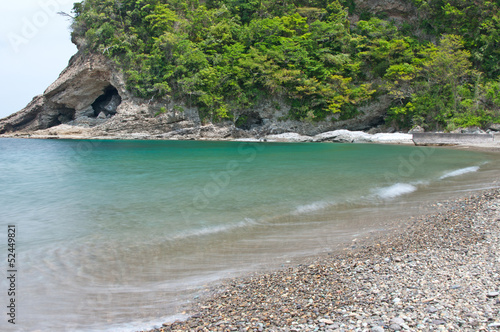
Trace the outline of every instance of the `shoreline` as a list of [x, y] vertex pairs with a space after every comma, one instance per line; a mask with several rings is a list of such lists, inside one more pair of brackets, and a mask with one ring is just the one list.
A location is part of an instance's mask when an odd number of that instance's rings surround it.
[[186, 313], [191, 317], [184, 321], [166, 323], [150, 332], [195, 330], [200, 331], [263, 330], [282, 331], [344, 331], [348, 330], [371, 331], [428, 331], [432, 330], [491, 331], [500, 329], [500, 256], [496, 253], [500, 252], [500, 188], [466, 194], [454, 199], [437, 202], [435, 211], [413, 218], [405, 223], [396, 224], [385, 233], [349, 244], [342, 250], [322, 255], [298, 258], [286, 268], [254, 272], [244, 276], [222, 281], [210, 287], [208, 294], [189, 306]]
[[[1, 134], [0, 138], [27, 139], [50, 139], [73, 140], [131, 140], [186, 141], [190, 140], [205, 141], [227, 141], [249, 143], [319, 143], [323, 142], [336, 143], [386, 144], [395, 145], [426, 146], [465, 149], [470, 149], [487, 152], [500, 152], [500, 134], [479, 135], [461, 134], [450, 134], [453, 138], [439, 141], [439, 135], [431, 132], [431, 139], [427, 139], [424, 144], [418, 141], [413, 134], [399, 133], [383, 133], [371, 134], [361, 131], [352, 131], [341, 129], [338, 130], [323, 132], [313, 136], [303, 135], [293, 132], [288, 132], [281, 134], [258, 136], [248, 133], [249, 137], [239, 138], [230, 135], [226, 136], [212, 135], [204, 136], [199, 133], [186, 135], [182, 134], [169, 133], [158, 135], [146, 133], [126, 133], [102, 136], [100, 135], [94, 136], [73, 134], [47, 133], [43, 134], [27, 133], [23, 133]], [[487, 141], [482, 138], [478, 139], [477, 136], [487, 136], [493, 138]]]
[[[499, 187], [498, 181], [500, 178], [498, 174], [498, 164], [494, 161], [498, 161], [498, 158], [493, 159], [487, 158], [487, 160], [496, 160], [489, 163], [491, 167], [485, 169], [490, 170], [495, 170], [491, 172], [483, 172], [482, 174], [486, 176], [481, 177], [487, 181], [480, 182], [487, 185], [480, 187], [483, 188]], [[136, 324], [137, 321], [134, 319], [134, 325], [128, 325], [129, 330], [145, 328], [146, 327], [151, 328], [154, 326], [161, 325], [161, 323], [167, 322], [170, 318], [163, 315], [158, 314], [158, 309], [155, 309], [151, 316], [156, 317], [160, 317], [160, 319], [155, 319], [150, 321], [146, 321], [145, 326], [141, 324], [141, 325]], [[443, 195], [435, 195], [431, 193], [435, 192], [431, 189], [426, 191], [431, 194], [429, 199], [425, 201], [431, 203], [429, 204], [434, 204], [434, 202], [438, 202], [445, 201], [451, 199], [451, 197], [455, 198], [464, 195], [469, 195], [468, 193], [464, 194], [465, 193], [458, 193], [462, 190], [455, 190]], [[393, 227], [394, 223], [397, 219], [404, 220], [410, 220], [410, 218], [396, 218], [394, 213], [381, 213], [382, 216], [390, 217], [388, 218], [392, 220], [387, 221], [387, 226], [389, 224], [388, 231], [385, 230], [381, 231], [385, 233], [387, 232], [391, 232], [391, 234], [384, 236], [387, 237], [391, 236]], [[286, 267], [290, 266], [294, 266], [295, 263], [295, 262], [299, 262], [296, 264], [303, 264], [307, 261], [308, 257], [311, 257], [316, 254], [308, 250], [304, 255], [300, 256], [303, 258], [297, 257], [290, 260], [294, 263], [291, 264], [287, 261], [285, 265]], [[268, 271], [274, 270], [272, 266], [266, 269], [253, 269], [248, 267], [243, 271], [236, 271], [235, 274], [241, 276], [250, 275], [251, 272], [259, 271], [259, 273], [253, 275], [265, 274], [267, 270]], [[308, 238], [316, 239], [317, 235], [323, 233], [317, 233], [319, 228], [314, 227], [308, 234]], [[427, 213], [427, 210], [423, 211], [421, 208], [424, 204], [420, 204], [418, 209], [410, 215], [418, 216], [424, 214], [422, 213]], [[367, 246], [367, 240], [359, 241], [365, 237], [363, 235], [360, 239], [357, 234], [358, 240], [354, 245], [361, 246]], [[361, 219], [360, 220], [366, 218], [370, 221], [372, 213], [361, 212], [360, 215]], [[133, 311], [124, 317], [125, 322], [130, 321], [131, 318], [135, 318], [136, 314], [135, 315]], [[226, 284], [224, 280], [228, 281], [226, 274], [223, 278], [216, 282], [208, 284], [215, 285], [224, 282], [224, 286]], [[163, 303], [164, 300], [170, 297], [165, 297], [164, 296], [162, 300], [162, 295], [157, 294], [160, 295], [156, 298], [160, 301], [156, 301], [153, 303]], [[349, 147], [349, 145], [337, 145], [341, 149], [345, 149], [349, 150], [352, 148], [357, 149], [355, 146]], [[149, 302], [144, 298], [144, 293], [139, 293], [139, 298], [141, 297], [144, 299], [137, 302], [139, 303], [145, 303]], [[186, 298], [188, 303], [192, 303], [198, 299], [191, 296]], [[358, 145], [358, 148], [366, 148], [368, 151], [372, 148], [377, 148], [377, 146], [366, 146]], [[393, 148], [404, 150], [412, 151], [414, 148], [400, 146], [402, 147]], [[158, 293], [158, 289], [156, 290], [152, 287], [148, 290], [153, 293]], [[167, 313], [174, 312], [181, 312], [178, 310], [163, 310]], [[20, 141], [16, 142], [22, 145], [27, 144], [30, 142], [26, 140], [24, 144]], [[62, 142], [59, 143], [65, 143], [62, 145], [70, 144], [74, 144], [70, 141], [66, 141], [66, 143]], [[201, 298], [205, 298], [204, 294], [201, 289], [200, 294]], [[177, 298], [177, 303], [173, 304], [179, 307], [181, 300], [180, 302]], [[303, 149], [307, 149], [307, 145], [302, 145], [301, 148]], [[321, 246], [321, 241], [313, 240], [317, 243]], [[205, 285], [209, 281], [205, 280], [201, 285]], [[451, 165], [455, 165], [455, 161], [451, 160]], [[395, 158], [385, 158], [391, 160], [398, 160]], [[371, 234], [366, 233], [368, 237], [375, 233], [369, 233]], [[351, 239], [346, 239], [347, 243], [349, 244]], [[149, 309], [147, 305], [145, 309], [145, 313]], [[336, 252], [336, 249], [332, 250], [330, 249], [326, 249], [331, 251]], [[199, 312], [189, 312], [192, 314], [196, 314]], [[315, 262], [311, 262], [313, 263], [306, 265], [308, 266], [316, 263]], [[239, 307], [234, 310], [239, 312]], [[106, 326], [107, 322], [104, 322], [103, 326]], [[233, 146], [237, 146], [237, 144], [230, 144]], [[89, 141], [82, 143], [89, 144]], [[480, 177], [475, 177], [476, 181]], [[374, 234], [384, 234], [378, 232]], [[319, 319], [329, 319], [324, 317]], [[306, 330], [307, 328], [305, 327], [301, 330]], [[14, 140], [10, 143], [16, 143]], [[204, 146], [204, 143], [201, 143], [201, 146]], [[115, 142], [120, 145], [119, 141]], [[380, 144], [378, 147], [383, 148]], [[453, 153], [453, 151], [451, 150], [448, 152]], [[435, 190], [440, 188], [434, 187]], [[139, 286], [138, 290], [143, 287]], [[9, 143], [8, 139], [5, 143]], [[493, 156], [493, 152], [489, 155]], [[454, 170], [453, 166], [450, 170]], [[405, 211], [413, 211], [408, 209]], [[346, 252], [350, 250], [348, 247]], [[386, 147], [387, 150], [391, 147]], [[403, 228], [406, 228], [407, 223]], [[274, 266], [279, 268], [279, 265]], [[326, 148], [329, 146], [322, 146]], [[293, 242], [298, 244], [300, 242]], [[317, 301], [313, 299], [314, 303]], [[311, 147], [315, 147], [312, 144]], [[482, 166], [480, 168], [484, 170]], [[183, 289], [180, 286], [179, 289]], [[144, 292], [147, 289], [143, 289]], [[153, 321], [155, 323], [149, 323]], [[212, 328], [208, 329], [212, 331]], [[241, 280], [239, 279], [233, 279], [236, 280]], [[157, 145], [156, 143], [152, 145]], [[199, 143], [195, 145], [200, 145]], [[217, 290], [217, 287], [214, 289]], [[378, 212], [380, 213], [380, 209]], [[202, 286], [203, 288], [206, 286]], [[126, 325], [122, 325], [122, 327], [124, 326]], [[79, 144], [78, 142], [75, 143]], [[339, 255], [342, 256], [343, 254]], [[319, 145], [316, 146], [319, 147]], [[341, 249], [343, 248], [339, 247]], [[278, 262], [280, 264], [282, 263]], [[280, 313], [281, 316], [281, 310]], [[35, 143], [37, 142], [32, 142]], [[44, 142], [39, 142], [42, 143]], [[116, 144], [111, 144], [114, 145]], [[162, 145], [164, 144], [159, 144]], [[225, 145], [227, 144], [222, 144]], [[444, 148], [446, 147], [441, 147]], [[462, 187], [465, 188], [467, 187]], [[439, 191], [441, 190], [436, 190]], [[332, 248], [334, 247], [329, 247]], [[118, 325], [118, 320], [117, 323]]]

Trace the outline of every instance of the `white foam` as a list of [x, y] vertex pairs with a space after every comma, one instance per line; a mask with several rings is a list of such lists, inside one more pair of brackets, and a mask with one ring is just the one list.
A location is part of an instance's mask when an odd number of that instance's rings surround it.
[[471, 166], [473, 167], [468, 167], [460, 169], [445, 173], [444, 175], [440, 177], [440, 180], [451, 177], [453, 177], [473, 172], [477, 172], [480, 168], [479, 166]]
[[324, 209], [325, 208], [330, 205], [332, 205], [327, 202], [323, 201], [319, 201], [308, 204], [299, 206], [298, 206], [293, 213], [294, 215], [303, 214], [309, 213]]
[[392, 199], [402, 195], [411, 193], [417, 190], [417, 187], [413, 185], [405, 183], [396, 183], [396, 184], [386, 187], [376, 189], [376, 195], [381, 198], [384, 199]]
[[175, 240], [194, 237], [198, 237], [215, 234], [227, 232], [237, 228], [248, 227], [257, 224], [257, 222], [250, 218], [245, 218], [244, 220], [239, 222], [226, 225], [221, 225], [205, 227], [200, 229], [194, 230], [190, 232], [186, 233], [180, 234], [174, 237]]

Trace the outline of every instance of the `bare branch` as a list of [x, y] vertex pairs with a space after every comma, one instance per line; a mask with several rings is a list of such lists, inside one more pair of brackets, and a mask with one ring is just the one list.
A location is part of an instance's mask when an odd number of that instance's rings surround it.
[[70, 14], [67, 13], [62, 11], [58, 11], [60, 12], [57, 12], [57, 14], [62, 16], [73, 20], [75, 17]]

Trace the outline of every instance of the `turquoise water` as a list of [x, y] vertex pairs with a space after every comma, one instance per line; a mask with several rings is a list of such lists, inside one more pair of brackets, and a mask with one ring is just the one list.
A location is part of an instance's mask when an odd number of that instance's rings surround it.
[[[331, 250], [343, 242], [381, 228], [381, 223], [388, 215], [419, 214], [424, 203], [459, 192], [499, 186], [493, 179], [499, 179], [499, 156], [486, 153], [446, 149], [364, 144], [332, 144], [312, 143], [300, 144], [180, 141], [85, 141], [0, 139], [0, 178], [1, 234], [7, 234], [7, 224], [16, 224], [19, 275], [18, 304], [18, 323], [13, 330], [28, 331], [36, 329], [58, 331], [129, 330], [151, 327], [171, 318], [209, 282], [243, 271], [284, 264], [295, 256]], [[6, 241], [1, 241], [0, 253], [7, 253]], [[9, 327], [4, 318], [0, 324], [3, 329]], [[3, 293], [8, 284], [2, 280]], [[6, 271], [4, 258], [1, 268]]]

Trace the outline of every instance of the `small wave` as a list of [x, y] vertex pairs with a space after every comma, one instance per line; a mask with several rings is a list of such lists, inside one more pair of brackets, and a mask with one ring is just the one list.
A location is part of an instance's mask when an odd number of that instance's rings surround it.
[[186, 233], [180, 234], [174, 237], [175, 240], [195, 237], [199, 237], [209, 235], [227, 232], [239, 228], [251, 226], [257, 224], [256, 220], [249, 218], [245, 218], [244, 220], [237, 223], [230, 224], [226, 225], [219, 225], [206, 227], [188, 232]]
[[417, 190], [417, 187], [413, 185], [405, 183], [398, 183], [393, 185], [386, 187], [376, 189], [376, 194], [379, 198], [386, 199], [392, 199], [402, 195], [411, 193]]
[[299, 206], [298, 206], [293, 213], [294, 215], [310, 213], [316, 211], [321, 210], [331, 205], [330, 203], [323, 201], [319, 201], [308, 204]]
[[445, 173], [444, 175], [439, 178], [441, 180], [446, 178], [458, 176], [464, 174], [473, 172], [477, 172], [480, 168], [479, 166], [471, 166], [473, 167], [468, 167], [460, 169]]

